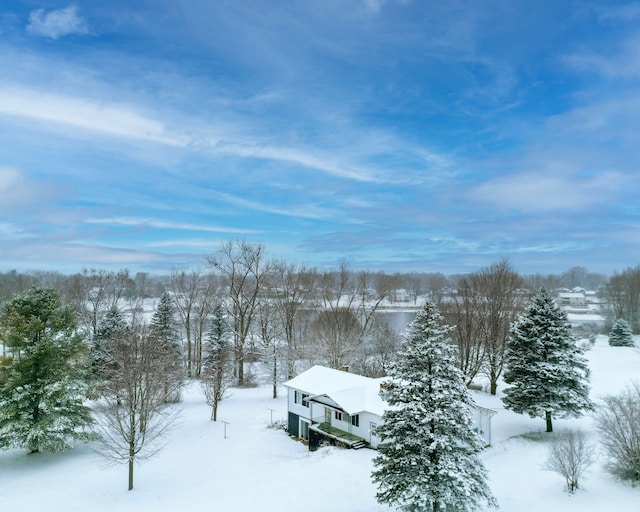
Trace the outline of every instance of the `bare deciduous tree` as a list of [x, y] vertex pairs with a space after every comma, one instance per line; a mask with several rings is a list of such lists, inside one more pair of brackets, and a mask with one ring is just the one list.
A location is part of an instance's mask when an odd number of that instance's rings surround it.
[[634, 483], [640, 482], [640, 383], [635, 382], [617, 395], [611, 395], [604, 397], [602, 405], [597, 409], [596, 420], [601, 437], [601, 442], [609, 459], [609, 468], [612, 473], [624, 480], [628, 480]]
[[543, 467], [548, 470], [556, 472], [565, 478], [567, 489], [572, 494], [579, 486], [579, 480], [582, 475], [590, 466], [594, 462], [595, 447], [587, 442], [585, 434], [581, 430], [576, 431], [570, 430], [568, 432], [555, 437], [551, 442], [547, 459]]
[[189, 273], [182, 271], [173, 271], [171, 275], [170, 284], [176, 309], [185, 335], [185, 345], [184, 355], [188, 376], [200, 375], [202, 363], [202, 345], [212, 307], [217, 291], [217, 282], [214, 275], [204, 273], [200, 268]]
[[606, 293], [612, 312], [613, 318], [625, 318], [631, 325], [633, 332], [640, 332], [640, 265], [632, 268], [628, 268], [621, 273], [616, 273], [610, 278], [606, 288]]
[[116, 273], [94, 268], [88, 269], [84, 268], [81, 273], [76, 275], [72, 279], [71, 294], [81, 322], [88, 335], [95, 335], [99, 322], [109, 309], [117, 305], [119, 300], [124, 296], [126, 290], [131, 284], [128, 269], [123, 269]]
[[399, 349], [401, 345], [401, 336], [392, 329], [386, 321], [376, 318], [373, 322], [370, 330], [366, 337], [362, 363], [360, 367], [356, 367], [357, 373], [371, 377], [382, 377], [387, 375], [391, 364], [396, 358]]
[[348, 266], [343, 262], [337, 272], [325, 272], [319, 278], [319, 299], [316, 305], [317, 313], [310, 325], [310, 334], [314, 340], [318, 357], [331, 367], [336, 368], [351, 364], [360, 354], [365, 337], [371, 328], [376, 310], [390, 291], [385, 288], [381, 291], [375, 289], [373, 276], [368, 272], [361, 272], [355, 275], [350, 272]]
[[296, 364], [301, 355], [301, 346], [300, 331], [296, 323], [302, 321], [301, 314], [305, 307], [310, 307], [310, 301], [313, 295], [318, 274], [314, 270], [308, 269], [302, 265], [291, 264], [281, 261], [274, 263], [271, 284], [274, 299], [280, 319], [286, 344], [285, 362], [288, 380], [296, 375]]
[[244, 385], [244, 367], [246, 350], [257, 304], [258, 296], [265, 288], [265, 282], [271, 271], [271, 265], [265, 261], [264, 253], [266, 248], [261, 244], [253, 244], [243, 241], [229, 241], [222, 244], [217, 256], [208, 259], [209, 264], [220, 273], [227, 288], [228, 298], [228, 312], [232, 322], [234, 346], [235, 368], [238, 386]]
[[100, 389], [101, 396], [95, 408], [97, 431], [102, 440], [100, 453], [112, 462], [128, 464], [128, 489], [133, 490], [134, 463], [153, 455], [161, 448], [163, 435], [177, 417], [178, 409], [167, 404], [178, 393], [183, 381], [182, 370], [174, 350], [158, 337], [151, 334], [145, 327], [138, 326], [121, 332], [110, 340], [109, 352], [110, 364], [107, 377]]
[[471, 282], [463, 278], [458, 285], [457, 292], [450, 301], [442, 302], [441, 311], [448, 324], [456, 326], [452, 333], [452, 338], [457, 347], [458, 365], [465, 377], [466, 384], [469, 385], [480, 371], [486, 359], [486, 352], [483, 337], [485, 319], [480, 305], [481, 299], [479, 292], [475, 290]]
[[491, 394], [496, 394], [498, 381], [503, 371], [504, 363], [504, 353], [511, 323], [515, 321], [522, 310], [528, 297], [522, 291], [523, 284], [521, 278], [512, 268], [507, 260], [503, 260], [484, 269], [461, 278], [458, 284], [458, 292], [454, 300], [448, 304], [443, 304], [444, 315], [448, 322], [457, 326], [453, 336], [458, 345], [460, 366], [470, 383], [480, 369], [484, 370], [489, 378]]

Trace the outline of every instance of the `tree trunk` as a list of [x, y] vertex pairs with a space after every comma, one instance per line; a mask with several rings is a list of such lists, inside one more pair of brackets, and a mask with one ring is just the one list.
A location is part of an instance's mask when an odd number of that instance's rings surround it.
[[189, 378], [192, 377], [192, 342], [191, 337], [190, 318], [191, 317], [187, 316], [185, 329], [186, 327], [187, 347], [187, 375]]
[[134, 461], [134, 454], [131, 454], [132, 450], [130, 450], [129, 460], [128, 465], [128, 489], [129, 491], [133, 489], [133, 483]]
[[274, 350], [273, 359], [274, 357], [273, 364], [273, 398], [276, 399], [277, 397], [277, 356], [275, 342], [274, 340]]
[[131, 415], [130, 426], [130, 431], [129, 450], [128, 473], [128, 489], [129, 491], [133, 489], [134, 466], [135, 450], [135, 441], [136, 437], [135, 424], [133, 415]]
[[237, 356], [237, 383], [241, 388], [244, 384], [244, 350], [240, 347], [238, 347]]
[[217, 409], [218, 405], [217, 401], [215, 401], [212, 407], [212, 419], [213, 421], [217, 421]]
[[551, 413], [550, 411], [546, 411], [545, 415], [546, 419], [546, 432], [551, 432], [553, 431], [552, 424], [552, 418]]
[[497, 380], [495, 380], [491, 379], [490, 386], [490, 394], [492, 395], [496, 395], [497, 393]]

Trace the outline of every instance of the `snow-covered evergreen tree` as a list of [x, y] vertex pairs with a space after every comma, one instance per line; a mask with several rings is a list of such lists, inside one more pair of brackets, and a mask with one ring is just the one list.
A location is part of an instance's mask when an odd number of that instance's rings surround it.
[[629, 324], [624, 318], [620, 318], [615, 321], [609, 335], [609, 345], [614, 346], [634, 347], [633, 335]]
[[216, 421], [218, 405], [223, 398], [229, 383], [230, 371], [230, 350], [232, 335], [232, 331], [228, 325], [224, 310], [221, 304], [217, 304], [214, 308], [205, 348], [204, 367], [202, 374], [202, 383], [207, 402], [212, 408], [211, 420]]
[[58, 451], [69, 448], [71, 439], [86, 439], [90, 436], [88, 429], [92, 423], [89, 409], [84, 404], [87, 391], [85, 380], [85, 344], [77, 332], [77, 325], [73, 310], [63, 303], [57, 291], [43, 288], [32, 288], [5, 304], [0, 314], [0, 323], [3, 341], [10, 355], [0, 367], [0, 448], [25, 447], [32, 453], [43, 451]]
[[161, 296], [153, 315], [150, 326], [152, 334], [156, 335], [176, 352], [176, 354], [180, 354], [180, 346], [179, 337], [175, 315], [175, 309], [172, 300], [171, 295], [166, 292]]
[[127, 332], [129, 328], [121, 312], [115, 304], [107, 312], [97, 325], [95, 334], [92, 338], [90, 343], [89, 354], [91, 374], [92, 380], [98, 384], [104, 378], [109, 367], [112, 363], [112, 358], [110, 344], [115, 336], [121, 335]]
[[378, 488], [377, 498], [379, 502], [394, 505], [405, 511], [424, 511], [439, 512], [476, 510], [483, 502], [494, 507], [495, 501], [486, 482], [486, 471], [478, 455], [482, 447], [482, 441], [472, 426], [473, 403], [464, 381], [464, 376], [457, 366], [456, 358], [449, 334], [452, 328], [443, 324], [442, 318], [436, 306], [429, 301], [411, 325], [397, 359], [390, 367], [390, 378], [381, 389], [381, 396], [390, 404], [376, 433], [381, 437], [372, 477]]
[[[173, 362], [174, 364], [169, 379], [172, 383], [177, 374], [181, 373], [181, 356], [180, 343], [175, 316], [175, 310], [173, 305], [171, 296], [166, 292], [162, 295], [154, 312], [150, 325], [150, 335], [156, 337], [160, 345], [164, 347], [168, 354], [173, 355]], [[180, 402], [180, 387], [176, 387], [174, 395], [168, 396], [171, 402]]]
[[504, 380], [511, 385], [505, 390], [503, 400], [505, 407], [515, 412], [546, 419], [547, 432], [552, 432], [552, 417], [579, 417], [584, 411], [592, 409], [592, 403], [589, 398], [589, 371], [582, 350], [575, 342], [566, 313], [559, 308], [550, 294], [542, 288], [536, 295], [524, 313], [512, 327], [506, 351]]

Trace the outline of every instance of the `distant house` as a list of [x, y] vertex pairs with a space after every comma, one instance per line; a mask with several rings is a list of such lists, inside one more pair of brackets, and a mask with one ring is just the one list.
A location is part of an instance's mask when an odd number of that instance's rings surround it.
[[[387, 377], [376, 379], [316, 365], [284, 384], [288, 391], [288, 431], [293, 436], [308, 441], [310, 450], [314, 450], [322, 443], [336, 444], [356, 449], [364, 447], [377, 448], [380, 440], [374, 433], [375, 427], [380, 423], [387, 404], [380, 396], [380, 389]], [[496, 411], [476, 406], [475, 427], [485, 440], [488, 446], [491, 442], [491, 417]]]
[[559, 306], [585, 307], [587, 302], [584, 292], [562, 292], [558, 294], [558, 302]]

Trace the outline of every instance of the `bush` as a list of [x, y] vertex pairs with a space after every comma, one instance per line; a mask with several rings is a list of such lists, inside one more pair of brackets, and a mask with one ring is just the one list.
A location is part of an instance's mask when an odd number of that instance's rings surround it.
[[601, 440], [609, 460], [608, 469], [615, 475], [634, 484], [640, 483], [640, 383], [636, 382], [617, 395], [606, 396], [603, 400], [603, 404], [598, 410], [596, 416], [597, 425], [601, 435]]
[[587, 443], [584, 432], [571, 430], [566, 433], [555, 437], [551, 443], [547, 460], [544, 466], [545, 469], [553, 471], [559, 474], [565, 478], [568, 491], [572, 493], [579, 488], [579, 479], [586, 469], [592, 464], [594, 457], [595, 447]]

